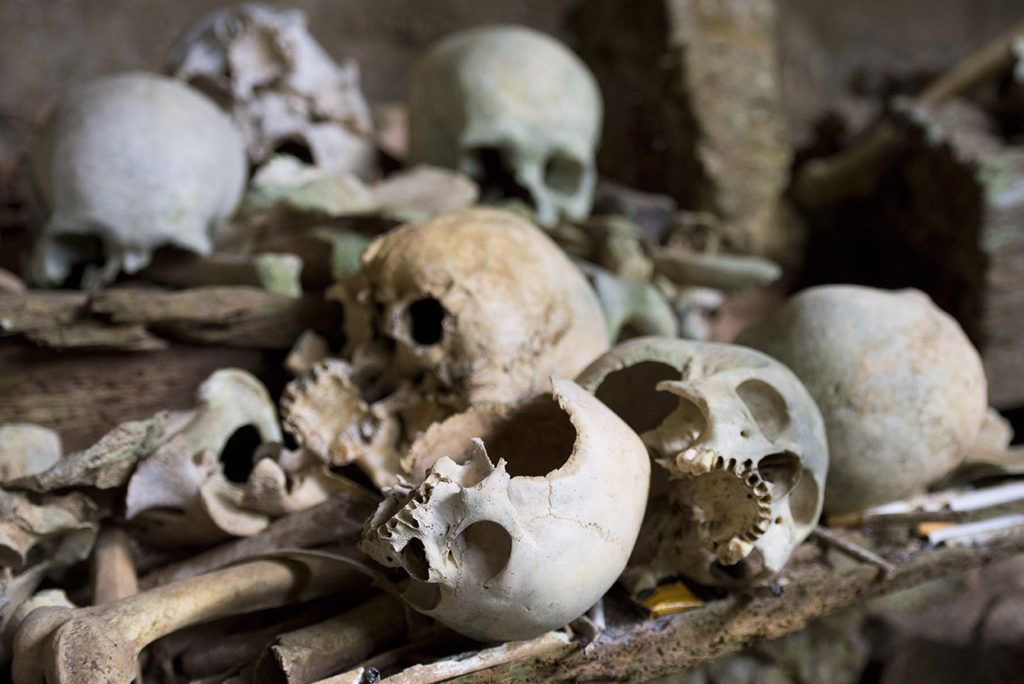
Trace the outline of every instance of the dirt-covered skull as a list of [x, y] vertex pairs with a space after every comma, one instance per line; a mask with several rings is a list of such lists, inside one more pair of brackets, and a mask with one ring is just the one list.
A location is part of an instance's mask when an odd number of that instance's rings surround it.
[[398, 471], [398, 451], [431, 423], [472, 406], [516, 403], [543, 391], [550, 375], [573, 376], [609, 347], [601, 306], [582, 273], [542, 231], [529, 222], [510, 213], [493, 209], [471, 209], [404, 226], [377, 238], [364, 252], [359, 273], [335, 288], [345, 310], [346, 361], [331, 361], [291, 385], [282, 408], [287, 426], [305, 444], [336, 463], [360, 462], [379, 485], [392, 484]]
[[376, 165], [376, 151], [370, 139], [372, 128], [369, 106], [361, 92], [359, 66], [350, 59], [338, 65], [309, 32], [304, 11], [253, 3], [223, 7], [198, 20], [170, 49], [164, 67], [167, 72], [202, 89], [227, 107], [243, 132], [251, 163], [260, 164], [276, 151], [294, 152], [328, 172], [351, 172], [365, 177]]
[[426, 53], [412, 69], [409, 92], [410, 158], [415, 161], [456, 169], [484, 183], [486, 198], [489, 189], [533, 201], [539, 223], [552, 224], [561, 216], [583, 219], [590, 213], [596, 176], [595, 151], [599, 140], [602, 116], [602, 101], [595, 79], [580, 59], [555, 39], [531, 29], [511, 25], [469, 29], [446, 37]]
[[80, 85], [64, 95], [53, 110], [29, 153], [33, 179], [50, 214], [34, 246], [29, 265], [31, 279], [42, 285], [60, 285], [78, 265], [103, 261], [88, 274], [95, 285], [111, 281], [120, 272], [133, 273], [148, 265], [155, 249], [167, 244], [203, 254], [212, 252], [215, 229], [234, 212], [246, 183], [247, 167], [242, 138], [229, 119], [203, 94], [177, 81], [160, 75], [137, 72], [99, 78]]
[[432, 427], [412, 446], [418, 487], [395, 487], [366, 526], [361, 548], [384, 565], [404, 568], [411, 577], [403, 596], [413, 607], [471, 638], [501, 641], [531, 638], [562, 626], [585, 612], [610, 588], [624, 568], [640, 527], [646, 502], [650, 467], [647, 452], [639, 438], [610, 410], [569, 380], [555, 380], [553, 391], [510, 411], [474, 409]]
[[640, 539], [624, 579], [634, 590], [649, 588], [665, 577], [684, 574], [708, 585], [739, 585], [760, 582], [781, 569], [795, 547], [809, 535], [821, 511], [828, 460], [828, 452], [822, 417], [811, 396], [792, 372], [769, 356], [741, 346], [660, 338], [637, 338], [617, 346], [592, 364], [579, 378], [580, 385], [590, 390], [642, 436], [658, 466], [652, 475], [651, 498]]

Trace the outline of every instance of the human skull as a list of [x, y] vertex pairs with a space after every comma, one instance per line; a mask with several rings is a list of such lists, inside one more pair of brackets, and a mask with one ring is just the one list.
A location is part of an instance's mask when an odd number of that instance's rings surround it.
[[795, 295], [774, 315], [740, 334], [738, 341], [766, 352], [791, 367], [817, 401], [826, 422], [832, 463], [825, 498], [825, 510], [830, 514], [849, 512], [917, 495], [963, 461], [986, 419], [987, 385], [980, 357], [956, 321], [936, 306], [925, 294], [916, 290], [887, 291], [867, 287], [834, 285], [810, 288]]
[[212, 252], [215, 229], [234, 212], [246, 183], [247, 169], [242, 139], [227, 116], [198, 91], [161, 75], [135, 72], [93, 79], [75, 88], [62, 97], [47, 120], [29, 154], [32, 177], [50, 214], [33, 248], [29, 267], [31, 279], [46, 286], [63, 284], [75, 266], [102, 258], [103, 266], [90, 272], [96, 285], [113, 280], [119, 272], [133, 273], [148, 265], [155, 249], [166, 244], [203, 254]]
[[398, 472], [398, 448], [432, 423], [471, 406], [516, 403], [542, 391], [549, 375], [572, 376], [608, 348], [608, 337], [599, 302], [581, 272], [539, 228], [513, 214], [495, 209], [470, 209], [403, 226], [376, 239], [364, 252], [359, 272], [332, 291], [345, 306], [346, 361], [329, 361], [290, 385], [282, 405], [286, 426], [304, 444], [334, 463], [360, 462], [379, 486], [393, 484]]
[[552, 224], [561, 216], [581, 220], [590, 213], [596, 179], [595, 152], [601, 130], [602, 102], [595, 79], [580, 59], [554, 38], [525, 27], [494, 26], [461, 31], [440, 41], [415, 64], [410, 76], [408, 106], [411, 161], [456, 169], [484, 183], [505, 183], [504, 193], [524, 191], [534, 205], [539, 223]]
[[174, 77], [190, 83], [226, 103], [245, 138], [250, 161], [257, 166], [279, 149], [294, 145], [316, 165], [329, 173], [350, 172], [366, 177], [376, 166], [376, 151], [370, 138], [372, 124], [368, 105], [360, 89], [359, 67], [352, 59], [338, 65], [309, 32], [305, 13], [297, 9], [280, 8], [259, 4], [239, 4], [218, 9], [199, 20], [171, 47], [163, 69]]
[[642, 437], [659, 467], [652, 476], [651, 499], [641, 535], [624, 579], [635, 590], [653, 587], [661, 579], [683, 573], [704, 584], [734, 586], [759, 582], [780, 571], [797, 545], [809, 535], [821, 511], [828, 457], [823, 418], [809, 393], [791, 371], [764, 354], [740, 346], [662, 338], [635, 338], [612, 349], [583, 371], [577, 381], [618, 414]]
[[360, 548], [385, 566], [404, 568], [411, 578], [402, 595], [413, 608], [472, 638], [497, 641], [527, 639], [562, 626], [585, 612], [611, 587], [623, 569], [635, 541], [646, 505], [650, 465], [644, 444], [614, 413], [569, 380], [553, 380], [553, 391], [508, 411], [474, 409], [432, 427], [412, 446], [420, 486], [395, 488], [367, 524]]

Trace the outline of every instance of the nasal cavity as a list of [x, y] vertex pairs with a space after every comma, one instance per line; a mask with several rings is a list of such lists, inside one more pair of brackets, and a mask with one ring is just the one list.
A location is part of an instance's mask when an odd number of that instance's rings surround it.
[[408, 314], [411, 338], [417, 343], [426, 346], [437, 344], [443, 338], [443, 322], [445, 315], [445, 310], [439, 301], [432, 297], [425, 297], [411, 303], [408, 308]]

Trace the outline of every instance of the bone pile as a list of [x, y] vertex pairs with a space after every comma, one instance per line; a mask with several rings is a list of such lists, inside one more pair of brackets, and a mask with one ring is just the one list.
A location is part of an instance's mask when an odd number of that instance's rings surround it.
[[[32, 144], [29, 167], [45, 214], [28, 255], [26, 278], [35, 287], [125, 288], [236, 278], [296, 299], [316, 295], [336, 314], [297, 336], [283, 364], [289, 376], [279, 393], [247, 370], [222, 367], [199, 385], [193, 405], [120, 423], [86, 449], [64, 454], [59, 433], [29, 423], [0, 425], [0, 584], [3, 600], [0, 645], [14, 684], [73, 682], [368, 682], [386, 671], [405, 681], [438, 681], [519, 659], [554, 655], [602, 638], [604, 598], [617, 592], [637, 599], [679, 582], [707, 597], [781, 590], [784, 568], [826, 514], [836, 526], [885, 516], [995, 507], [1024, 498], [1016, 489], [970, 509], [959, 493], [936, 504], [925, 492], [966, 463], [1010, 472], [1008, 428], [988, 406], [982, 362], [958, 325], [922, 293], [830, 285], [800, 292], [733, 343], [712, 340], [712, 315], [731, 294], [761, 290], [781, 276], [781, 267], [759, 255], [717, 252], [713, 219], [669, 210], [656, 236], [624, 213], [602, 213], [595, 154], [603, 121], [600, 91], [587, 66], [564, 45], [532, 29], [505, 26], [471, 29], [446, 37], [422, 56], [410, 73], [408, 140], [401, 170], [385, 174], [381, 151], [395, 152], [360, 91], [357, 64], [336, 64], [308, 32], [300, 11], [242, 4], [217, 11], [193, 26], [170, 51], [164, 74], [133, 72], [86, 82], [63, 95]], [[168, 268], [167, 249], [184, 253], [191, 275]]]

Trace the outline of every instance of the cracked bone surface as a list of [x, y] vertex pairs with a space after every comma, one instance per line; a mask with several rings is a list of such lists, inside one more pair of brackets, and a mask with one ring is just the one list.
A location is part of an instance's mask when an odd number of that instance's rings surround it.
[[252, 561], [170, 584], [102, 605], [78, 609], [42, 608], [33, 611], [19, 626], [15, 639], [12, 679], [15, 684], [128, 683], [136, 678], [138, 655], [151, 642], [178, 629], [217, 618], [310, 599], [356, 586], [363, 580], [331, 563], [323, 564], [314, 560], [300, 562], [281, 559]]
[[214, 249], [214, 233], [234, 211], [245, 187], [247, 168], [242, 138], [228, 117], [200, 92], [175, 80], [155, 74], [131, 72], [89, 80], [68, 91], [55, 106], [29, 152], [30, 171], [49, 216], [38, 235], [30, 257], [29, 270], [31, 279], [41, 285], [61, 285], [76, 266], [89, 263], [88, 284], [105, 284], [122, 272], [133, 273], [148, 265], [155, 249], [166, 244], [205, 255]]
[[825, 493], [825, 511], [831, 514], [848, 512], [914, 496], [962, 462], [982, 428], [987, 412], [987, 386], [981, 359], [957, 322], [934, 304], [924, 293], [916, 290], [889, 291], [859, 286], [820, 286], [797, 293], [775, 313], [740, 334], [737, 341], [768, 353], [794, 370], [817, 401], [826, 424], [832, 461]]
[[529, 639], [564, 625], [586, 612], [617, 580], [636, 541], [647, 497], [650, 466], [646, 449], [635, 433], [606, 407], [570, 380], [553, 380], [553, 390], [513, 409], [470, 409], [430, 428], [410, 449], [419, 486], [395, 486], [366, 527], [360, 548], [383, 565], [402, 568], [411, 576], [402, 596], [413, 608], [470, 637], [487, 641]]
[[163, 70], [200, 88], [226, 104], [243, 133], [251, 163], [261, 164], [283, 145], [304, 145], [316, 166], [329, 172], [350, 172], [365, 178], [376, 166], [376, 151], [371, 138], [372, 128], [370, 109], [361, 91], [359, 66], [351, 59], [338, 65], [309, 32], [305, 13], [300, 10], [246, 2], [221, 8], [200, 19], [170, 48]]
[[538, 227], [508, 212], [492, 209], [471, 209], [400, 227], [374, 240], [363, 253], [360, 271], [331, 292], [345, 305], [346, 360], [327, 360], [288, 385], [280, 405], [286, 429], [303, 445], [331, 464], [358, 463], [379, 487], [392, 485], [409, 464], [399, 464], [399, 455], [428, 425], [475, 405], [514, 404], [546, 389], [549, 375], [572, 377], [609, 346], [601, 305], [582, 273]]
[[761, 582], [782, 569], [794, 548], [810, 534], [820, 514], [829, 459], [822, 417], [811, 396], [791, 371], [767, 355], [735, 345], [657, 338], [637, 338], [619, 345], [598, 359], [580, 375], [577, 381], [613, 410], [642, 437], [658, 467], [653, 469], [650, 501], [641, 534], [623, 579], [632, 590], [651, 588], [661, 579], [683, 573], [705, 584], [731, 586]]
[[408, 99], [411, 161], [456, 169], [483, 183], [485, 198], [490, 187], [505, 196], [526, 196], [533, 202], [539, 223], [553, 225], [560, 216], [581, 221], [590, 214], [596, 180], [595, 152], [601, 130], [603, 105], [597, 83], [584, 62], [554, 38], [522, 26], [491, 26], [460, 31], [441, 40], [419, 59], [410, 73]]

